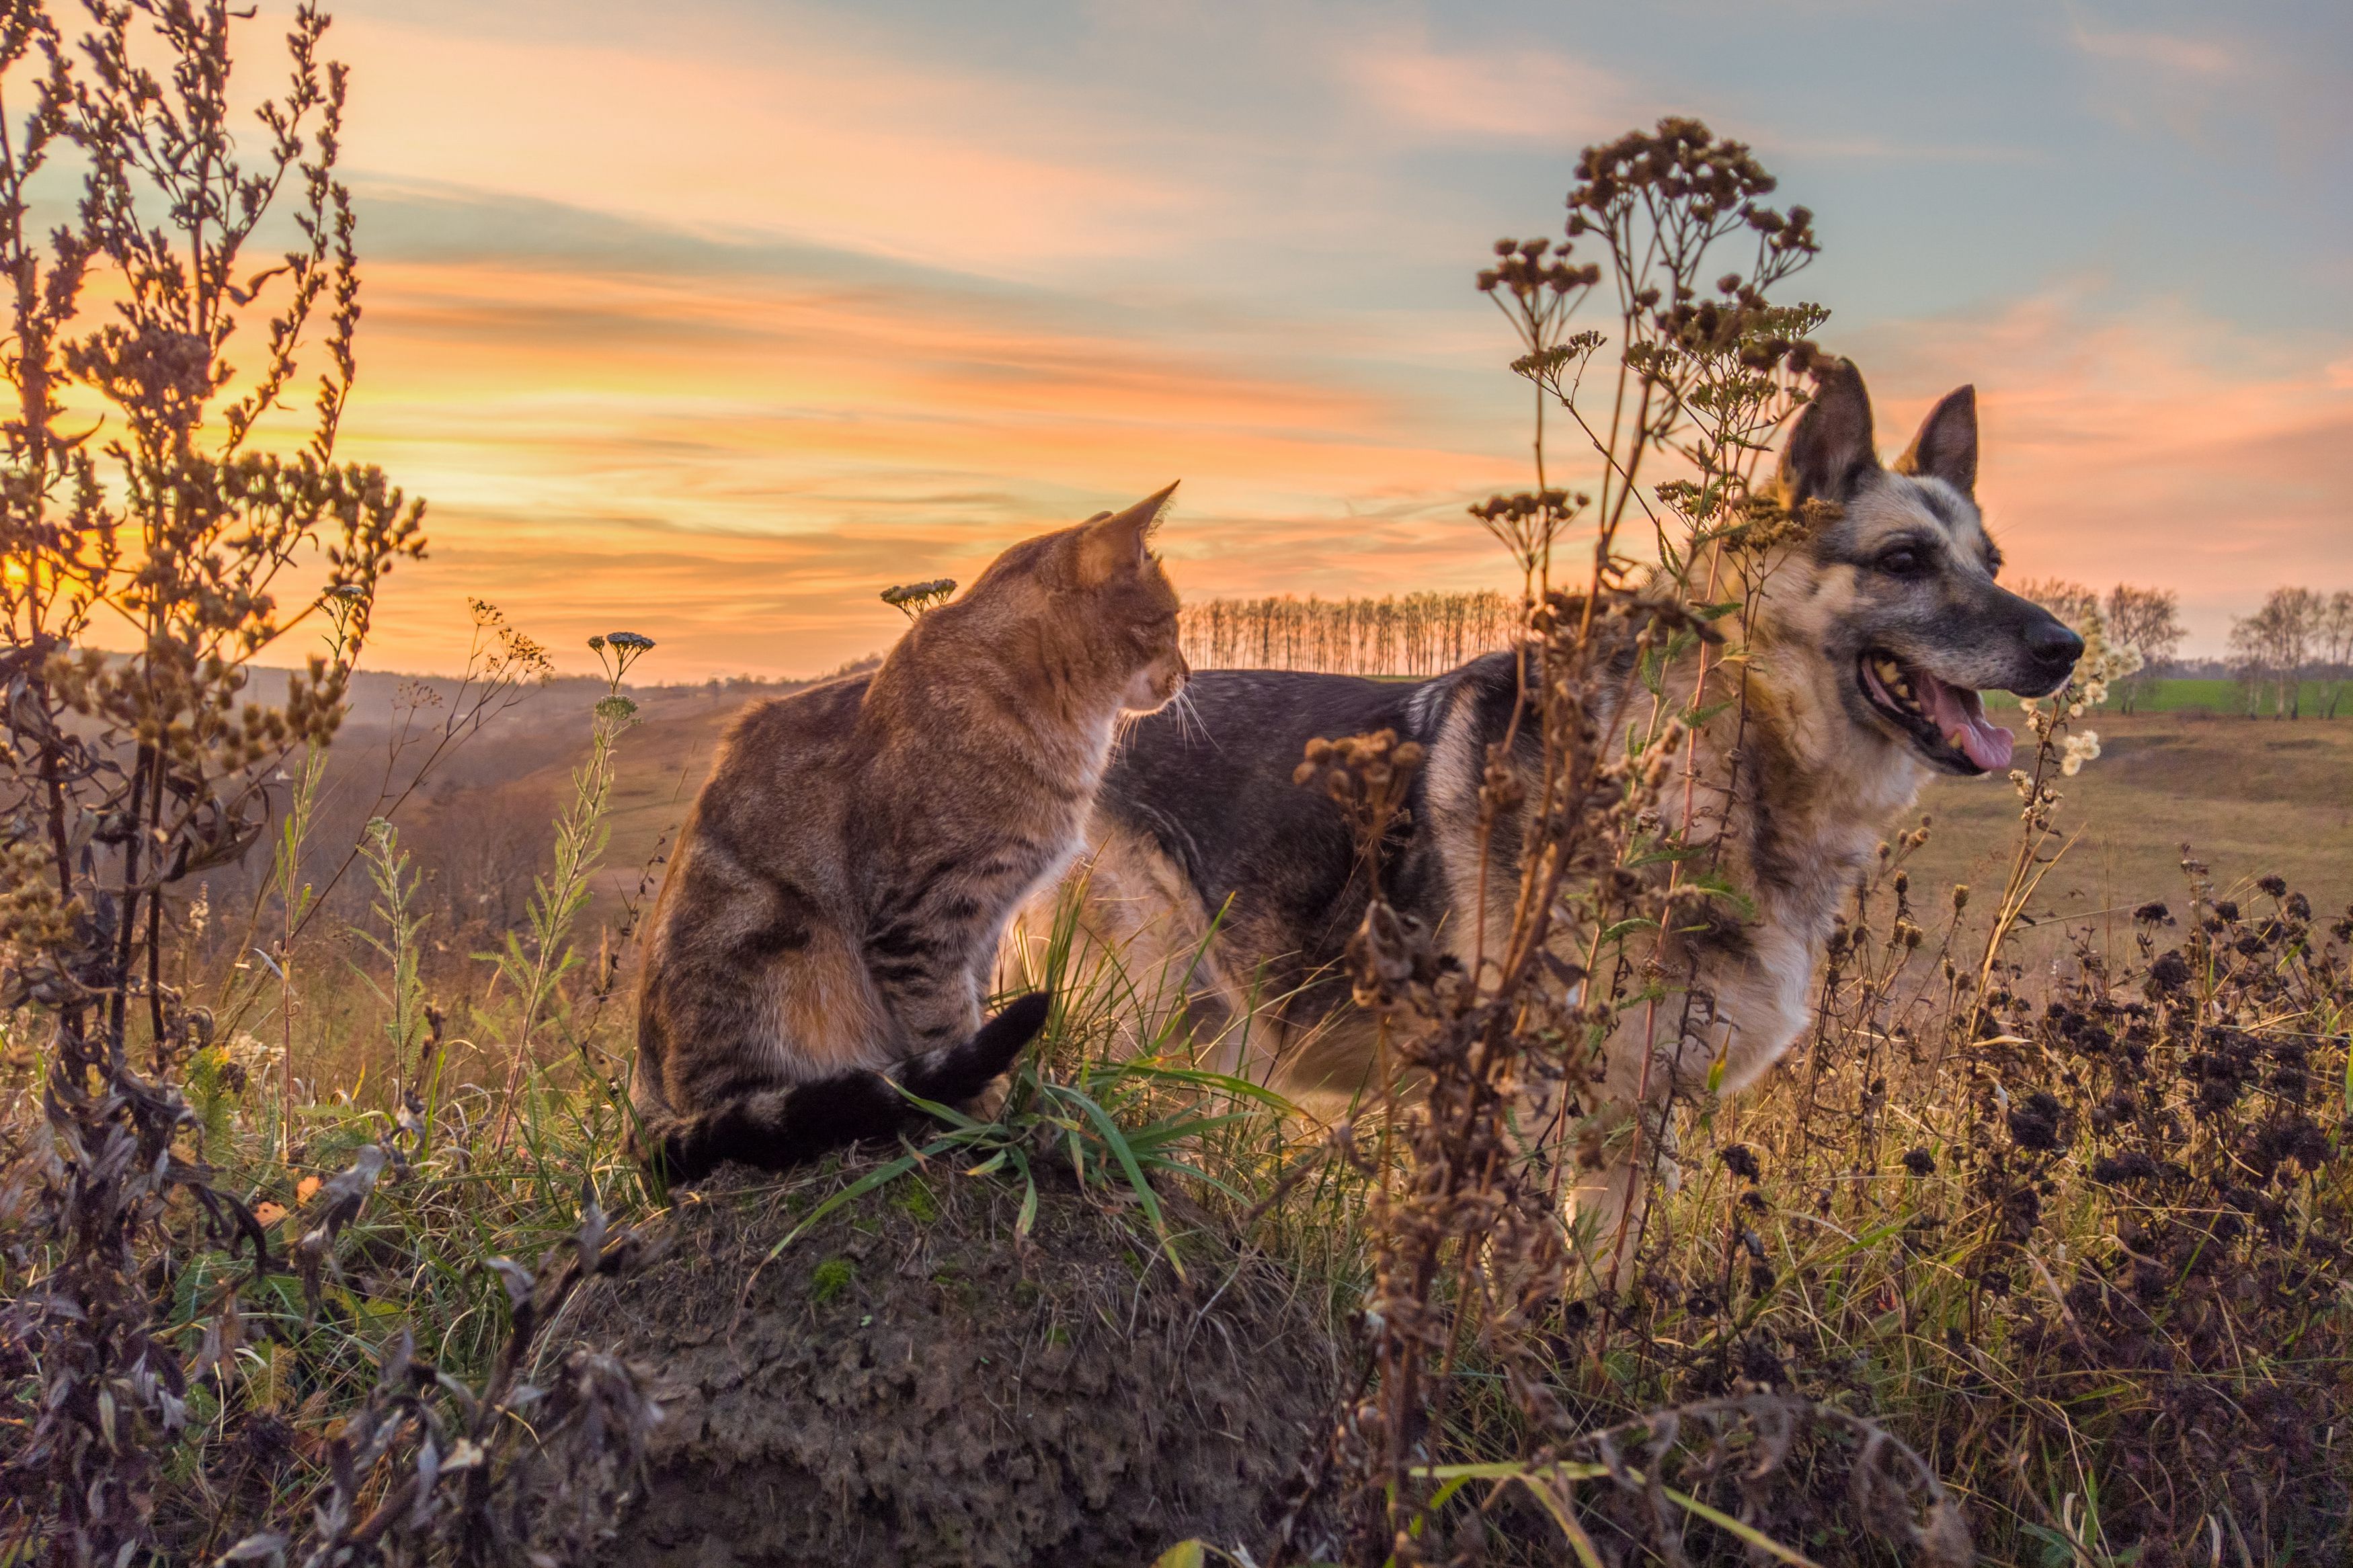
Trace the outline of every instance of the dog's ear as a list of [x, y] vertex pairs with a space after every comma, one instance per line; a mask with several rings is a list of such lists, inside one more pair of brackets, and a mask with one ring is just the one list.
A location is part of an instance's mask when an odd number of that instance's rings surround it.
[[1171, 503], [1177, 484], [1174, 484], [1118, 513], [1100, 514], [1089, 520], [1081, 539], [1080, 558], [1082, 581], [1091, 585], [1104, 582], [1120, 574], [1139, 570], [1148, 557], [1149, 541]]
[[1895, 472], [1943, 479], [1965, 495], [1973, 497], [1978, 458], [1978, 423], [1974, 385], [1965, 385], [1946, 395], [1928, 414], [1912, 442], [1894, 466]]
[[1851, 361], [1841, 359], [1820, 376], [1811, 400], [1801, 414], [1781, 454], [1778, 473], [1787, 505], [1794, 506], [1810, 498], [1842, 502], [1850, 498], [1864, 475], [1877, 468], [1870, 404], [1862, 381]]

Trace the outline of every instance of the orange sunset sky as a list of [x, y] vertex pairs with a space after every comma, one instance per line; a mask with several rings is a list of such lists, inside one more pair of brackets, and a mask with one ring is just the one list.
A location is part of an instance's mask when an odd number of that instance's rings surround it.
[[[1577, 147], [1674, 110], [1754, 142], [1789, 200], [1815, 208], [1826, 251], [1791, 291], [1835, 311], [1820, 340], [1863, 366], [1891, 452], [1936, 395], [1974, 381], [1985, 413], [1982, 500], [2016, 574], [2176, 587], [2201, 653], [2277, 582], [2353, 587], [2353, 323], [2348, 317], [2353, 25], [2344, 6], [2011, 3], [1293, 4], [845, 5], [382, 0], [340, 6], [330, 42], [355, 70], [345, 162], [359, 201], [365, 283], [360, 385], [343, 449], [431, 500], [432, 558], [387, 584], [373, 664], [444, 669], [461, 656], [478, 595], [582, 668], [589, 633], [633, 628], [659, 640], [647, 679], [814, 673], [884, 646], [902, 623], [874, 595], [892, 582], [973, 572], [1008, 542], [1183, 479], [1166, 552], [1188, 595], [1503, 585], [1508, 567], [1462, 509], [1492, 489], [1526, 485], [1526, 405], [1504, 325], [1470, 283], [1495, 236], [1556, 233]], [[250, 22], [243, 58], [258, 70], [280, 26]]]

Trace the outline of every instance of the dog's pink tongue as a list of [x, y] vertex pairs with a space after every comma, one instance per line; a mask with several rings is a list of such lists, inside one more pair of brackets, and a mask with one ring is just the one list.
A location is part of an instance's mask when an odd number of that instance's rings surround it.
[[1940, 731], [1980, 768], [1989, 772], [2008, 768], [2013, 755], [2014, 737], [2010, 731], [1994, 726], [1985, 718], [1978, 691], [1950, 686], [1925, 671], [1915, 671], [1913, 679], [1926, 711]]

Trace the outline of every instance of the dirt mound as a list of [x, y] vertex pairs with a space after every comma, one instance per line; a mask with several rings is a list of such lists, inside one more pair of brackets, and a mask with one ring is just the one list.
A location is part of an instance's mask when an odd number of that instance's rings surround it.
[[782, 1193], [739, 1184], [685, 1197], [667, 1222], [672, 1249], [663, 1261], [586, 1300], [576, 1334], [646, 1366], [667, 1415], [653, 1436], [648, 1484], [608, 1560], [619, 1568], [724, 1568], [728, 1565], [1140, 1563], [1188, 1535], [1233, 1543], [1261, 1540], [1271, 1503], [1328, 1416], [1338, 1354], [1314, 1304], [1271, 1265], [1243, 1261], [1205, 1225], [1178, 1237], [1188, 1279], [1181, 1282], [1141, 1221], [1103, 1212], [1075, 1192], [1042, 1190], [1029, 1242], [1016, 1242], [1020, 1189], [993, 1180], [909, 1174], [830, 1214], [774, 1261], [762, 1261], [797, 1221], [860, 1171]]

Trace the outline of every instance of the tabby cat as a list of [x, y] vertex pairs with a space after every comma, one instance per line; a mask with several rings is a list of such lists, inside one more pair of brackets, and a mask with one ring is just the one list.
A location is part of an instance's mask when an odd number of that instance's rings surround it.
[[1188, 679], [1176, 635], [1177, 596], [1149, 545], [1175, 485], [1128, 509], [1018, 543], [997, 558], [963, 597], [921, 616], [874, 672], [752, 705], [733, 724], [681, 832], [651, 922], [632, 1083], [637, 1152], [679, 1181], [702, 1175], [723, 1159], [779, 1169], [828, 1148], [915, 1124], [909, 1094], [952, 1105], [978, 1096], [1045, 1023], [1049, 997], [1031, 992], [982, 1023], [989, 965], [1010, 916], [1073, 858], [1122, 714], [1156, 710]]

